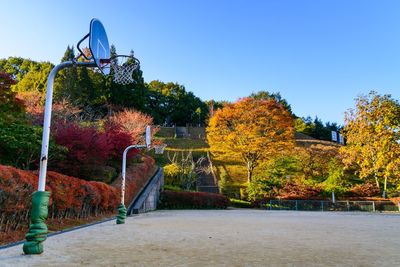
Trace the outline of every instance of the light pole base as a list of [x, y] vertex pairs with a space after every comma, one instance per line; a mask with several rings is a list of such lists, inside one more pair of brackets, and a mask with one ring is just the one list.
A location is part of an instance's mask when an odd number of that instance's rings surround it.
[[47, 225], [44, 223], [48, 216], [48, 207], [50, 192], [44, 191], [37, 191], [33, 193], [32, 199], [31, 220], [28, 232], [25, 237], [26, 237], [26, 241], [23, 246], [23, 250], [25, 254], [39, 254], [43, 253], [43, 246], [42, 242], [46, 240], [48, 231]]
[[127, 213], [127, 210], [123, 203], [121, 203], [118, 208], [118, 213], [116, 223], [119, 224], [124, 224], [125, 222], [125, 220], [127, 216], [126, 217]]

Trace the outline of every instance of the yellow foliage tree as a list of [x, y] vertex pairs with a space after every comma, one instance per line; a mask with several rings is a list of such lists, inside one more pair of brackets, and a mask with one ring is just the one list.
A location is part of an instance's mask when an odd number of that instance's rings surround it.
[[253, 171], [262, 160], [268, 158], [294, 147], [294, 130], [292, 117], [286, 108], [274, 99], [260, 100], [249, 98], [243, 98], [232, 104], [226, 104], [223, 108], [216, 111], [214, 115], [210, 120], [207, 129], [207, 138], [212, 153], [219, 153], [228, 156], [239, 156], [246, 165], [247, 171], [247, 180], [251, 183]]
[[387, 184], [388, 180], [396, 181], [400, 181], [400, 104], [389, 95], [379, 95], [375, 92], [371, 92], [368, 96], [361, 96], [356, 99], [356, 108], [346, 112], [345, 117], [345, 125], [343, 133], [348, 144], [340, 149], [344, 159], [344, 162], [347, 166], [354, 165], [358, 167], [360, 178], [374, 178], [378, 189], [383, 181], [383, 195], [386, 195]]

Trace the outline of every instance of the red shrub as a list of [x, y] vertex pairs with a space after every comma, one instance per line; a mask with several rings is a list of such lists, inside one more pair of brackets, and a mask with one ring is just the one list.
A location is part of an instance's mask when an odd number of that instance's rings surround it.
[[72, 123], [67, 124], [63, 123], [58, 123], [55, 128], [54, 135], [56, 143], [68, 148], [68, 154], [67, 156], [69, 160], [73, 160], [80, 164], [96, 163], [100, 164], [107, 160], [110, 156], [112, 147], [107, 141], [107, 136], [99, 132], [97, 128], [93, 127], [82, 127], [76, 124]]
[[379, 195], [380, 191], [374, 184], [370, 183], [367, 183], [363, 184], [359, 184], [352, 187], [350, 191], [352, 194], [352, 195], [360, 197], [370, 197]]
[[[83, 218], [100, 213], [107, 213], [115, 211], [119, 203], [119, 189], [99, 182], [89, 182], [76, 178], [49, 171], [47, 175], [47, 183], [46, 190], [51, 192], [49, 207], [49, 217], [56, 218]], [[28, 221], [28, 214], [31, 204], [31, 197], [33, 192], [37, 190], [38, 171], [23, 171], [10, 166], [6, 166], [0, 165], [0, 229], [3, 231], [9, 231], [11, 226], [14, 229], [21, 225], [27, 225]]]
[[162, 191], [160, 197], [160, 208], [169, 209], [226, 209], [229, 204], [229, 200], [226, 196], [218, 194], [207, 193], [203, 192], [184, 192], [166, 191]]
[[[110, 148], [110, 157], [116, 159], [121, 160], [123, 152], [127, 146], [134, 144], [132, 143], [130, 135], [127, 133], [110, 128], [106, 128], [106, 130], [104, 134], [108, 140], [108, 144]], [[139, 149], [130, 149], [128, 153], [127, 157], [131, 157], [139, 153]]]
[[[111, 186], [101, 182], [87, 181], [55, 172], [50, 171], [47, 173], [46, 190], [51, 192], [49, 207], [49, 218], [58, 219], [69, 219], [86, 218], [106, 214], [115, 213], [117, 207], [120, 203], [120, 188], [121, 182], [120, 178]], [[32, 193], [37, 190], [38, 176], [38, 171], [23, 171], [10, 166], [6, 166], [0, 165], [0, 232], [10, 232], [28, 227], [29, 214], [32, 198]], [[154, 159], [147, 157], [143, 157], [143, 162], [132, 167], [128, 166], [127, 171], [125, 204], [129, 205], [139, 191], [147, 182], [150, 176], [154, 171]]]
[[[93, 179], [93, 177], [90, 177], [90, 173], [95, 174], [99, 170], [92, 167], [107, 166], [110, 160], [121, 160], [123, 151], [126, 147], [132, 144], [130, 136], [126, 133], [109, 128], [105, 131], [101, 131], [95, 127], [83, 127], [75, 123], [69, 123], [59, 122], [55, 124], [54, 137], [57, 144], [65, 147], [69, 150], [64, 160], [58, 162], [52, 169], [74, 176], [78, 176], [82, 178]], [[139, 150], [131, 149], [128, 156], [132, 156], [138, 153]]]
[[302, 184], [298, 184], [293, 182], [288, 182], [288, 184], [287, 182], [281, 191], [280, 196], [281, 197], [287, 199], [309, 199], [314, 198], [320, 196], [322, 190], [318, 187], [315, 187]]

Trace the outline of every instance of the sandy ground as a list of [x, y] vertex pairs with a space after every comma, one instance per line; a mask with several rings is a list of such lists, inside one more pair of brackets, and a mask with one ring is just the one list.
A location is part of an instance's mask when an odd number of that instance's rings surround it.
[[214, 210], [198, 211], [158, 211], [128, 218], [125, 225], [117, 225], [112, 221], [50, 237], [45, 241], [45, 252], [41, 255], [22, 255], [22, 245], [0, 250], [0, 266], [214, 266], [400, 266], [400, 216], [395, 214], [351, 213], [266, 211], [258, 210], [235, 209], [218, 211]]

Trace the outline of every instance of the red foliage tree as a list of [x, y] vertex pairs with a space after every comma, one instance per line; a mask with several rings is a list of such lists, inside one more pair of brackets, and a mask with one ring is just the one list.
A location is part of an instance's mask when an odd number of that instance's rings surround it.
[[[140, 143], [144, 144], [144, 134], [146, 126], [154, 124], [152, 117], [141, 112], [131, 109], [131, 110], [127, 109], [120, 112], [118, 112], [111, 116], [107, 118], [105, 125], [105, 129], [111, 129], [114, 131], [121, 131], [131, 136], [131, 142], [136, 144]], [[158, 131], [158, 128], [152, 128], [152, 136]]]

